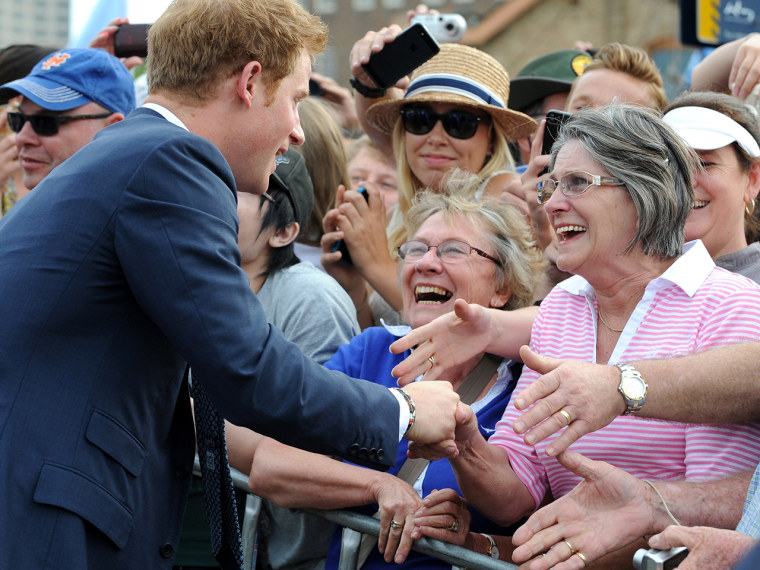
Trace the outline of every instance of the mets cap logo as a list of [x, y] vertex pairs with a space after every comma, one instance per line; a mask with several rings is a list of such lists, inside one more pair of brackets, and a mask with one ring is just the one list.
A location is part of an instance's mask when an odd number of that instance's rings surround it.
[[53, 67], [58, 67], [64, 63], [70, 58], [70, 54], [61, 52], [59, 52], [52, 56], [42, 63], [42, 69], [46, 71]]

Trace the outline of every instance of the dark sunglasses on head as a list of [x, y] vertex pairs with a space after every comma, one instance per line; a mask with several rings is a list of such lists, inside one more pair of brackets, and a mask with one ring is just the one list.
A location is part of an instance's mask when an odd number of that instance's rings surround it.
[[17, 133], [21, 131], [24, 125], [28, 120], [33, 130], [38, 136], [52, 136], [58, 134], [60, 125], [67, 122], [76, 120], [97, 119], [109, 117], [112, 113], [89, 114], [77, 115], [43, 114], [35, 114], [27, 115], [21, 112], [7, 112], [7, 118], [10, 129]]
[[428, 108], [420, 107], [407, 107], [400, 110], [403, 127], [407, 132], [417, 135], [423, 135], [428, 133], [435, 127], [436, 123], [440, 120], [446, 133], [453, 138], [462, 139], [469, 139], [475, 135], [480, 123], [490, 124], [490, 117], [483, 117], [464, 110], [454, 110], [440, 114], [435, 112]]

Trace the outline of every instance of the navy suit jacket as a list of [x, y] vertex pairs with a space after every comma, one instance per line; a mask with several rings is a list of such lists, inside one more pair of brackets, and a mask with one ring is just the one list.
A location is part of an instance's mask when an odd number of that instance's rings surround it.
[[268, 322], [239, 265], [235, 184], [227, 163], [213, 144], [174, 125], [149, 109], [139, 109], [124, 121], [100, 132], [95, 140], [57, 168], [0, 222], [0, 568], [157, 568], [171, 566], [185, 504], [194, 453], [194, 435], [184, 370], [188, 362], [225, 418], [295, 446], [386, 469], [395, 459], [398, 440], [398, 402], [386, 388], [348, 378], [315, 364]]

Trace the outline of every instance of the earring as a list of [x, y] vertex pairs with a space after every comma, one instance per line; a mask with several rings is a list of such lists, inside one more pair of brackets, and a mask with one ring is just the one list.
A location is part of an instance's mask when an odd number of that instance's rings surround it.
[[754, 213], [756, 205], [756, 201], [754, 198], [750, 203], [745, 205], [745, 211], [747, 215], [752, 216]]

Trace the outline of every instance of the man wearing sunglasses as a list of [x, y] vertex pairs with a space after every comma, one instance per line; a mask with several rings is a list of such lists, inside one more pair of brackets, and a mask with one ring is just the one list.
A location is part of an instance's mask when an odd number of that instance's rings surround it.
[[31, 191], [55, 168], [92, 140], [96, 133], [105, 127], [124, 119], [135, 107], [134, 85], [130, 73], [117, 58], [100, 49], [85, 48], [64, 50], [51, 53], [40, 61], [26, 77], [4, 84], [0, 89], [0, 100], [23, 95], [18, 110], [8, 112], [8, 125], [16, 134], [16, 144], [23, 173], [23, 184]]

